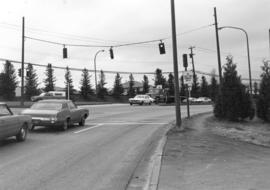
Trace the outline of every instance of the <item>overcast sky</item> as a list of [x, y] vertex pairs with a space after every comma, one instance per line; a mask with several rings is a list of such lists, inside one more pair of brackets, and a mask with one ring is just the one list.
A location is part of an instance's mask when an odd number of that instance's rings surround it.
[[[94, 55], [99, 50], [103, 49], [106, 51], [97, 55], [97, 69], [107, 71], [154, 72], [158, 67], [164, 72], [173, 71], [172, 52], [171, 25], [170, 0], [46, 0], [0, 0], [0, 57], [20, 61], [21, 57], [21, 27], [22, 17], [25, 16], [25, 36], [53, 41], [63, 44], [77, 44], [111, 46], [125, 43], [164, 39], [166, 50], [166, 55], [159, 55], [158, 42], [141, 45], [114, 48], [115, 59], [111, 60], [109, 54], [109, 48], [68, 47], [68, 59], [62, 59], [62, 46], [26, 39], [25, 48], [25, 61], [45, 65], [51, 62], [53, 66], [94, 69]], [[270, 0], [175, 0], [176, 22], [178, 38], [178, 44], [179, 70], [183, 70], [182, 63], [182, 53], [190, 53], [189, 46], [195, 46], [194, 52], [195, 68], [200, 71], [210, 73], [214, 70], [218, 73], [214, 25], [213, 8], [216, 6], [219, 26], [234, 26], [243, 28], [249, 33], [252, 74], [253, 78], [259, 78], [263, 58], [269, 59]], [[234, 57], [240, 75], [244, 78], [248, 78], [248, 71], [246, 41], [244, 33], [238, 30], [224, 29], [219, 32], [222, 56], [222, 64], [225, 64], [225, 57], [230, 54]], [[55, 70], [57, 81], [57, 86], [64, 86], [64, 70]], [[82, 72], [72, 71], [72, 75], [75, 86], [78, 87]], [[115, 74], [106, 74], [108, 87], [112, 86]], [[43, 81], [45, 68], [35, 67], [39, 74], [39, 80]], [[142, 81], [142, 75], [134, 75], [136, 81]], [[128, 75], [121, 75], [123, 83], [128, 80]], [[92, 72], [91, 82], [94, 86], [94, 76]], [[19, 64], [13, 64], [17, 69]], [[148, 75], [151, 81], [153, 76]]]

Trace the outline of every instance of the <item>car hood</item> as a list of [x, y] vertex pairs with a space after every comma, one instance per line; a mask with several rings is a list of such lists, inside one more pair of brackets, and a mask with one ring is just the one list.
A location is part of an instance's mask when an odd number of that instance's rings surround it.
[[27, 110], [23, 110], [21, 113], [21, 114], [28, 115], [45, 115], [43, 116], [50, 115], [55, 115], [60, 111], [56, 110], [43, 110], [29, 109], [25, 109]]

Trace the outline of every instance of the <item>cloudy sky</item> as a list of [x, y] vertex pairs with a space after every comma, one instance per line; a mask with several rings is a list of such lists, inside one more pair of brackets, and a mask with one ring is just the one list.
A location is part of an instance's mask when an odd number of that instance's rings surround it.
[[[114, 48], [115, 59], [111, 60], [109, 54], [109, 48], [95, 47], [68, 47], [68, 59], [62, 59], [62, 45], [57, 45], [26, 39], [25, 48], [25, 61], [43, 65], [50, 63], [54, 66], [63, 67], [94, 69], [94, 57], [97, 51], [102, 49], [106, 51], [97, 55], [97, 69], [108, 71], [143, 72], [154, 72], [158, 67], [164, 72], [173, 71], [172, 52], [171, 25], [170, 0], [46, 0], [0, 0], [0, 58], [16, 60], [21, 61], [21, 29], [22, 17], [25, 16], [25, 35], [29, 37], [52, 41], [62, 44], [73, 44], [107, 46], [113, 46], [121, 44], [154, 40], [165, 39], [166, 55], [159, 55], [158, 42], [147, 44]], [[178, 43], [179, 70], [183, 70], [182, 63], [182, 53], [190, 53], [189, 46], [195, 46], [194, 51], [195, 68], [200, 71], [210, 73], [214, 70], [218, 73], [214, 25], [213, 8], [217, 8], [219, 26], [234, 26], [243, 28], [249, 33], [252, 74], [253, 78], [259, 78], [263, 59], [269, 59], [270, 0], [175, 0], [176, 20]], [[237, 65], [239, 74], [244, 78], [248, 78], [248, 73], [246, 40], [243, 32], [231, 29], [224, 29], [220, 31], [220, 39], [223, 65], [227, 55], [232, 55]], [[56, 69], [57, 86], [63, 86], [64, 70]], [[75, 86], [77, 87], [81, 78], [81, 72], [72, 70], [72, 75]], [[115, 74], [106, 74], [108, 87], [112, 86]], [[35, 67], [39, 74], [40, 83], [44, 78], [44, 67]], [[142, 75], [134, 75], [136, 81], [142, 81]], [[122, 83], [128, 80], [128, 75], [123, 75]], [[94, 74], [92, 73], [92, 84], [94, 86]], [[20, 64], [14, 64], [15, 68], [19, 68]], [[148, 75], [151, 81], [154, 76]]]

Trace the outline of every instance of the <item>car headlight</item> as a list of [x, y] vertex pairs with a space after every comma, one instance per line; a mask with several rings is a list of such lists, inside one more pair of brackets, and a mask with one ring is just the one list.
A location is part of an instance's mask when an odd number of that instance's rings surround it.
[[50, 119], [51, 123], [55, 123], [57, 121], [57, 117], [56, 116], [52, 116]]

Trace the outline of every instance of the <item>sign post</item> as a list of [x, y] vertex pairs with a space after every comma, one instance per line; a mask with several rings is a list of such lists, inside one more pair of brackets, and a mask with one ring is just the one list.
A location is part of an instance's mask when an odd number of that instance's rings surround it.
[[189, 101], [190, 93], [193, 82], [193, 72], [191, 71], [186, 71], [188, 70], [184, 71], [183, 76], [185, 86], [186, 84], [186, 89], [187, 105], [187, 114], [188, 118], [190, 118], [190, 114]]

